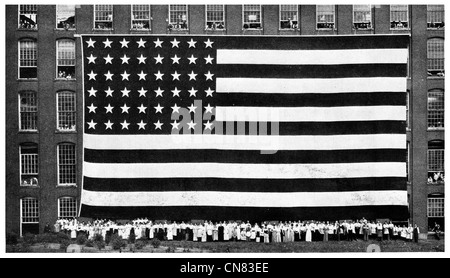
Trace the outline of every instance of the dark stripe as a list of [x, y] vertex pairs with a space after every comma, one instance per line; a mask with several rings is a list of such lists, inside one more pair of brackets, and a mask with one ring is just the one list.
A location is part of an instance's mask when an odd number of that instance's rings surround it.
[[238, 163], [261, 164], [287, 164], [310, 163], [350, 163], [373, 162], [405, 162], [406, 154], [406, 150], [392, 149], [379, 149], [319, 151], [317, 150], [300, 150], [278, 151], [272, 154], [263, 154], [259, 151], [249, 150], [217, 150], [213, 149], [177, 150], [99, 150], [85, 149], [85, 161], [95, 163], [200, 163]]
[[406, 93], [380, 92], [378, 93], [351, 93], [329, 94], [268, 94], [246, 93], [218, 93], [214, 95], [216, 105], [221, 106], [238, 106], [289, 107], [327, 107], [350, 106], [366, 106], [389, 105], [399, 105], [406, 106]]
[[356, 64], [354, 65], [269, 65], [217, 65], [214, 71], [217, 77], [270, 78], [328, 78], [379, 77], [407, 77], [407, 71], [406, 64]]
[[84, 177], [83, 189], [91, 191], [123, 192], [168, 191], [217, 191], [240, 192], [331, 192], [354, 191], [396, 190], [406, 190], [406, 178], [366, 178], [332, 179], [291, 179], [287, 180], [263, 179], [230, 179], [208, 178], [176, 178], [154, 179], [116, 179], [94, 178]]
[[328, 221], [332, 221], [348, 219], [366, 219], [373, 220], [381, 218], [386, 218], [398, 221], [408, 219], [409, 215], [407, 206], [370, 206], [348, 207], [329, 207], [307, 208], [277, 208], [233, 207], [187, 207], [183, 206], [171, 207], [101, 207], [82, 205], [80, 216], [84, 217], [106, 219], [131, 219], [140, 218], [159, 219], [173, 221], [187, 221], [197, 219], [216, 221], [234, 220], [251, 221], [261, 221], [280, 220], [284, 221], [311, 220], [309, 219]]
[[[402, 121], [383, 121], [353, 122], [301, 122], [262, 123], [252, 122], [214, 122], [214, 126], [213, 133], [217, 134], [232, 135], [279, 135], [283, 136], [288, 135], [334, 135], [357, 134], [404, 134], [406, 129], [406, 122]], [[219, 126], [223, 129], [220, 131]]]

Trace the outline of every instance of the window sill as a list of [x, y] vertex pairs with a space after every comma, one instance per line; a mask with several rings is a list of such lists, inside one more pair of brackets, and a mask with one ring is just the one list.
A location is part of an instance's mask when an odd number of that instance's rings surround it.
[[76, 28], [68, 28], [70, 29], [62, 28], [54, 28], [54, 31], [69, 31], [67, 32], [73, 31], [71, 32], [76, 31]]
[[427, 76], [427, 79], [445, 79], [445, 76]]
[[205, 31], [210, 32], [223, 32], [227, 30], [225, 28], [221, 29], [212, 29], [206, 28]]
[[38, 130], [20, 130], [17, 132], [21, 133], [36, 134], [38, 133]]
[[281, 31], [290, 32], [298, 32], [301, 30], [298, 28], [280, 28], [277, 30]]
[[93, 32], [100, 32], [104, 31], [105, 32], [109, 32], [114, 31], [114, 28], [108, 29], [97, 29], [93, 28], [92, 31]]
[[38, 78], [18, 78], [17, 81], [21, 81], [24, 82], [22, 81], [29, 82], [38, 81]]
[[444, 185], [445, 184], [444, 180], [443, 182], [432, 182], [434, 183], [427, 182], [428, 187], [429, 186], [433, 186]]
[[21, 183], [20, 188], [40, 188], [40, 186], [38, 185], [22, 185]]
[[76, 81], [76, 78], [55, 78], [54, 81]]
[[21, 27], [17, 28], [17, 31], [38, 31], [38, 28], [19, 28]]
[[443, 127], [432, 128], [428, 127], [427, 130], [428, 131], [432, 131], [430, 132], [435, 131], [443, 131], [446, 129]]
[[55, 132], [55, 133], [60, 134], [75, 134], [78, 132], [75, 130], [58, 130], [58, 128]]
[[408, 28], [390, 28], [390, 31], [409, 31], [412, 29]]
[[66, 185], [58, 185], [55, 187], [60, 188], [77, 188], [77, 185], [75, 184], [68, 184]]
[[137, 32], [137, 33], [141, 32], [145, 33], [143, 32], [151, 32], [151, 29], [134, 29], [132, 28], [131, 27], [130, 32]]

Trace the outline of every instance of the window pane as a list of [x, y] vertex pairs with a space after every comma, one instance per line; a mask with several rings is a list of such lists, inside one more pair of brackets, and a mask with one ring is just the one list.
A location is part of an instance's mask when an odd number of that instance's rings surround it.
[[26, 144], [22, 144], [20, 147], [20, 168], [21, 182], [20, 180], [22, 186], [38, 186], [38, 170], [39, 172], [38, 148], [37, 144], [31, 143]]
[[35, 92], [23, 92], [19, 94], [19, 131], [37, 131], [37, 100]]
[[112, 29], [113, 19], [113, 5], [94, 5], [94, 28], [97, 29]]
[[57, 110], [58, 120], [57, 127], [58, 125], [58, 130], [63, 131], [76, 131], [76, 108], [75, 93], [69, 92], [58, 92], [57, 95]]
[[77, 202], [75, 198], [69, 197], [58, 198], [59, 213], [58, 217], [61, 218], [70, 218], [77, 217]]
[[187, 5], [169, 5], [169, 23], [171, 26], [171, 28], [178, 29], [184, 29], [182, 30], [188, 29], [188, 20], [187, 9]]
[[132, 5], [132, 15], [131, 13], [132, 19], [132, 29], [142, 29], [149, 30], [150, 28], [150, 17], [151, 19], [150, 12], [150, 5]]
[[39, 223], [39, 204], [37, 199], [33, 198], [22, 198], [21, 201], [22, 209], [21, 213], [22, 223]]
[[444, 175], [445, 171], [444, 166], [444, 145], [443, 141], [438, 141], [436, 144], [434, 141], [430, 141], [428, 148], [428, 183], [440, 183], [444, 181]]
[[428, 92], [428, 128], [443, 128], [444, 126], [444, 91], [440, 90], [433, 90]]
[[36, 29], [37, 27], [37, 5], [19, 5], [19, 28], [28, 29]]
[[428, 210], [428, 217], [445, 217], [444, 198], [428, 198], [428, 202], [427, 206]]
[[244, 29], [258, 29], [262, 27], [261, 20], [261, 6], [259, 5], [243, 5], [243, 10], [244, 26], [243, 24]]
[[58, 172], [59, 176], [58, 181], [59, 185], [74, 185], [76, 182], [76, 171], [75, 148], [75, 144], [58, 144]]
[[437, 29], [444, 28], [445, 24], [445, 18], [444, 5], [427, 5], [427, 16], [428, 28], [432, 28]]
[[224, 5], [206, 5], [206, 28], [214, 30], [215, 29], [224, 29], [225, 27], [225, 18]]
[[19, 43], [19, 78], [37, 78], [37, 43], [32, 40], [20, 40]]
[[390, 15], [391, 29], [404, 29], [409, 27], [408, 24], [408, 5], [390, 5]]
[[371, 5], [353, 5], [353, 18], [354, 28], [357, 29], [369, 29], [372, 27], [371, 24], [372, 19], [371, 10]]
[[332, 29], [334, 28], [335, 14], [335, 6], [333, 5], [318, 5], [316, 6], [317, 16], [317, 29]]
[[429, 39], [427, 43], [427, 47], [428, 67], [429, 75], [432, 75], [443, 76], [444, 68], [444, 39], [438, 38], [432, 38], [434, 39]]
[[75, 29], [76, 25], [75, 24], [75, 5], [57, 5], [56, 8], [56, 20], [57, 28], [62, 29]]
[[296, 5], [280, 5], [280, 28], [283, 29], [294, 29], [298, 28], [298, 6]]
[[71, 79], [75, 77], [75, 42], [72, 40], [65, 39], [57, 41], [57, 71], [58, 69], [57, 76], [59, 78], [66, 78]]

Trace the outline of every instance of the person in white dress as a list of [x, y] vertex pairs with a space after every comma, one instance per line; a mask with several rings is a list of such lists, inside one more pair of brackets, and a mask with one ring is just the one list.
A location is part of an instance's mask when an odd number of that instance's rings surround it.
[[312, 240], [312, 227], [310, 223], [308, 222], [306, 225], [306, 234], [305, 241], [307, 242], [311, 242]]

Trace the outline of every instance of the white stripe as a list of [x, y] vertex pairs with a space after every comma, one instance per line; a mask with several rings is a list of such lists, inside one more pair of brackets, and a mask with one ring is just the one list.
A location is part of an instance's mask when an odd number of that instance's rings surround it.
[[333, 207], [360, 206], [407, 205], [407, 191], [362, 191], [340, 192], [291, 192], [287, 193], [245, 192], [192, 191], [144, 192], [98, 192], [82, 190], [82, 204], [93, 206], [119, 207], [160, 206], [210, 206], [233, 207]]
[[187, 134], [167, 135], [102, 135], [84, 134], [83, 142], [85, 148], [89, 149], [118, 150], [185, 149], [208, 149], [231, 150], [335, 150], [380, 149], [406, 149], [406, 134], [379, 134], [357, 135], [338, 135], [316, 136], [292, 136], [258, 135], [251, 136], [241, 135], [191, 135]]
[[287, 122], [326, 122], [349, 121], [381, 121], [385, 120], [400, 121], [406, 120], [405, 106], [359, 106], [337, 107], [236, 107], [224, 107], [218, 106], [216, 109], [216, 121], [246, 121]]
[[222, 78], [218, 77], [216, 80], [216, 89], [217, 93], [244, 93], [295, 94], [314, 93], [321, 94], [338, 93], [393, 92], [406, 92], [407, 79], [403, 77], [382, 77], [360, 78], [343, 78], [311, 79], [293, 79], [271, 78]]
[[94, 178], [208, 178], [271, 179], [293, 179], [306, 178], [311, 179], [346, 178], [389, 177], [406, 177], [406, 162], [387, 162], [320, 164], [245, 164], [223, 163], [122, 163], [118, 164], [114, 163], [96, 163], [84, 162], [83, 172], [84, 176]]
[[319, 50], [268, 50], [234, 49], [217, 49], [217, 64], [249, 64], [272, 65], [327, 65], [350, 64], [407, 64], [408, 49], [404, 48], [402, 49], [361, 49]]

